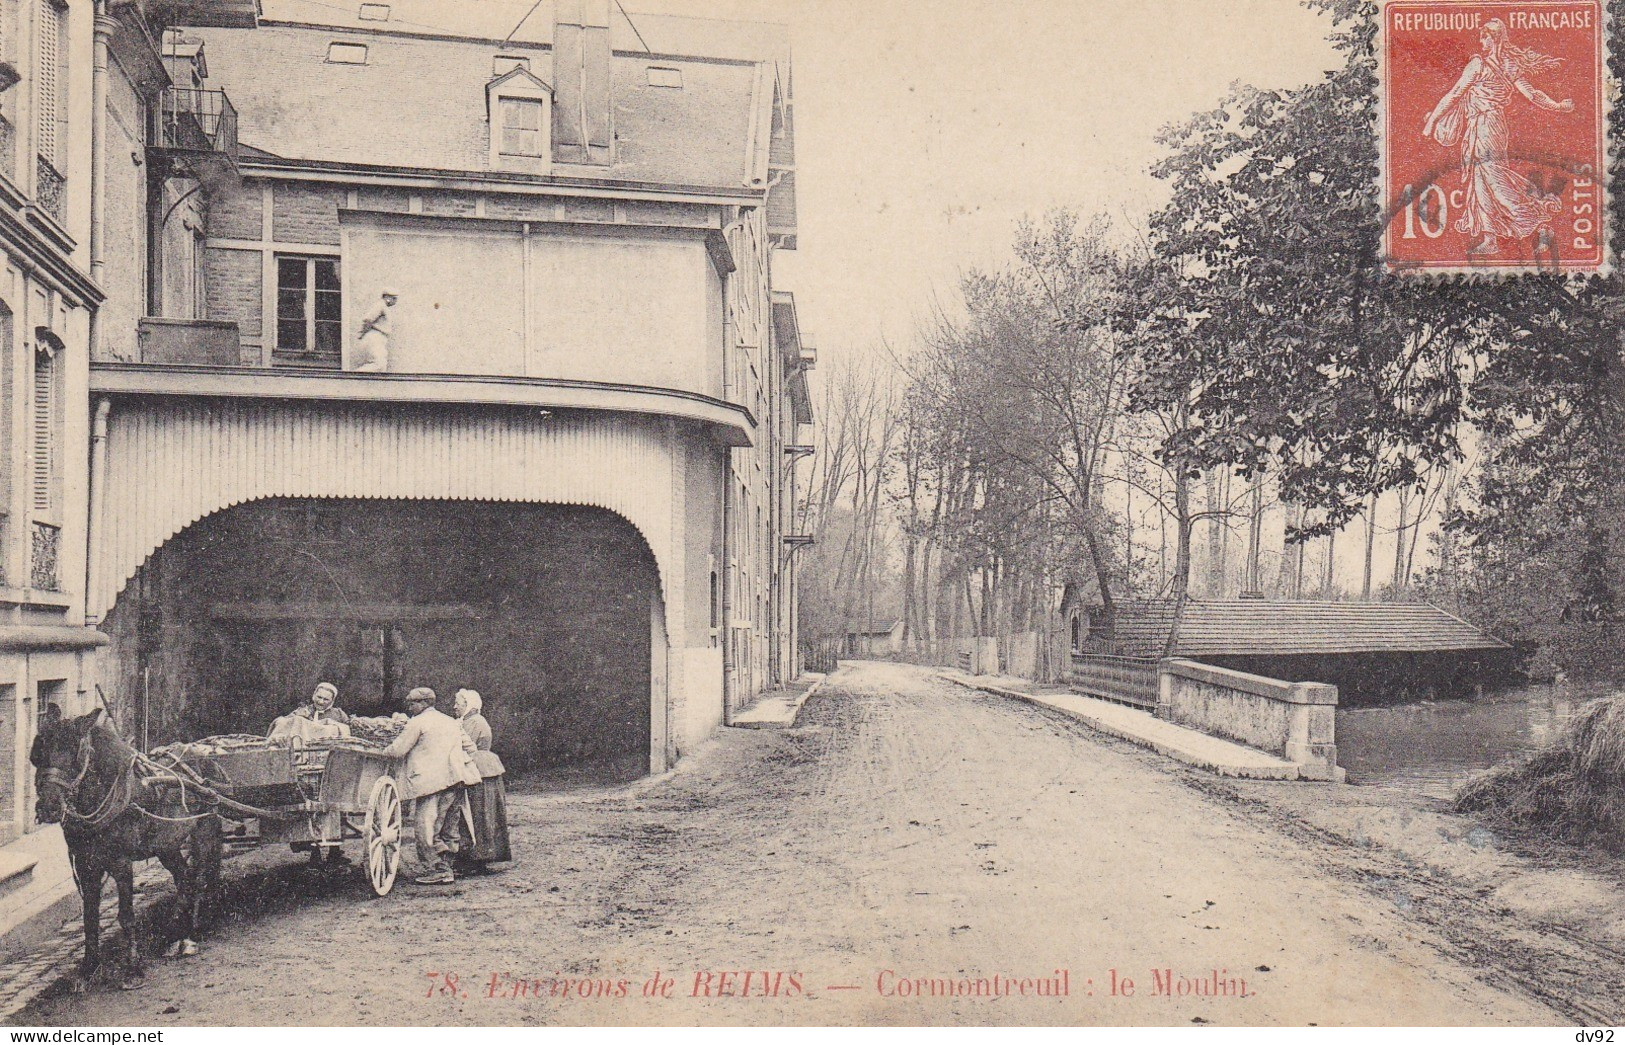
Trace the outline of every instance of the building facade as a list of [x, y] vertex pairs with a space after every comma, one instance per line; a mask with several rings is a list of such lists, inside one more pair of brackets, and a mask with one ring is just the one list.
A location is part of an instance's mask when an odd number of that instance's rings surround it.
[[89, 171], [94, 10], [89, 3], [58, 3], [51, 0], [0, 1], [0, 277], [0, 843], [11, 842], [33, 827], [32, 774], [26, 755], [42, 707], [52, 701], [72, 705], [87, 692], [87, 659], [102, 637], [84, 627], [86, 477], [82, 466], [87, 439], [88, 361], [95, 316], [104, 296], [90, 273], [90, 179], [66, 172]]
[[773, 286], [773, 253], [795, 247], [793, 125], [786, 45], [773, 28], [623, 14], [606, 0], [561, 0], [512, 26], [508, 5], [401, 2], [352, 5], [266, 0], [252, 18], [229, 5], [130, 12], [110, 31], [124, 52], [108, 82], [105, 202], [109, 232], [97, 325], [75, 399], [87, 475], [68, 512], [86, 520], [82, 619], [109, 637], [93, 679], [127, 732], [146, 744], [213, 733], [257, 732], [327, 679], [354, 713], [393, 711], [411, 686], [480, 689], [506, 759], [519, 770], [593, 761], [628, 776], [662, 769], [764, 688], [797, 674], [793, 601], [796, 537], [785, 532], [810, 413], [805, 376], [816, 357], [801, 339], [791, 295]]

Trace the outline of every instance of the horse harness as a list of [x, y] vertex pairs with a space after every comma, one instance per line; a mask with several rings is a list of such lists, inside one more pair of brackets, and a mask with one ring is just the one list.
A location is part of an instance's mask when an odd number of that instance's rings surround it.
[[[52, 767], [41, 769], [39, 775], [40, 786], [52, 785], [60, 789], [64, 794], [63, 815], [65, 820], [94, 831], [103, 828], [131, 809], [150, 820], [166, 823], [189, 823], [215, 814], [214, 809], [192, 814], [186, 791], [186, 782], [134, 751], [114, 778], [105, 795], [94, 811], [81, 814], [75, 803], [79, 788], [90, 773], [94, 754], [91, 736], [86, 735], [79, 743], [77, 773], [70, 779], [65, 771]], [[166, 816], [145, 808], [135, 799], [137, 764], [157, 773], [156, 779], [180, 783], [182, 816]], [[143, 779], [143, 784], [154, 782], [154, 777]]]

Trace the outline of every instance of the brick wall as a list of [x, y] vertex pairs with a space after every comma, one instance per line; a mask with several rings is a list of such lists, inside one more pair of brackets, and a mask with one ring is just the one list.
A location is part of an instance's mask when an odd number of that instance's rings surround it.
[[277, 183], [273, 190], [272, 215], [272, 233], [275, 240], [285, 242], [330, 245], [337, 246], [340, 242], [337, 208], [344, 203], [346, 192], [340, 188], [302, 183]]
[[714, 227], [715, 208], [706, 205], [655, 201], [630, 201], [624, 205], [628, 222], [661, 225], [696, 227]]
[[553, 220], [555, 205], [559, 198], [547, 196], [493, 195], [487, 199], [487, 217], [514, 220]]
[[253, 240], [261, 240], [263, 227], [263, 202], [262, 183], [255, 181], [244, 181], [235, 186], [223, 189], [211, 197], [207, 219], [209, 235], [214, 237]]
[[476, 212], [476, 194], [461, 192], [439, 192], [425, 194], [423, 198], [423, 213], [447, 216], [473, 216]]
[[209, 319], [238, 322], [241, 335], [246, 338], [262, 337], [262, 307], [263, 283], [261, 254], [255, 251], [210, 248], [205, 251], [205, 285]]
[[406, 190], [383, 187], [359, 187], [357, 191], [357, 205], [358, 209], [395, 212], [406, 212], [409, 208], [411, 194]]

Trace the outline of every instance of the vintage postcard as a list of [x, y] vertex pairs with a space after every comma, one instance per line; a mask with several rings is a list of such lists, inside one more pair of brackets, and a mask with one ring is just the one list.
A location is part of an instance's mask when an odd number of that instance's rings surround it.
[[201, 1042], [232, 1026], [397, 1037], [396, 1027], [1509, 1027], [1605, 1042], [1625, 1017], [1625, 338], [1625, 281], [1615, 274], [1620, 0], [0, 0], [0, 1017], [16, 1041]]

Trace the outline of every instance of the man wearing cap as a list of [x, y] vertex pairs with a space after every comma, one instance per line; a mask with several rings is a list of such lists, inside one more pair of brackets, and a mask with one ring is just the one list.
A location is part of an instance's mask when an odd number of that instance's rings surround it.
[[399, 291], [392, 287], [386, 287], [381, 291], [379, 303], [362, 319], [359, 339], [354, 353], [352, 370], [359, 372], [382, 372], [387, 370], [390, 342], [392, 335], [391, 310], [399, 298]]
[[463, 787], [480, 784], [481, 776], [474, 759], [479, 750], [457, 720], [435, 710], [435, 691], [424, 686], [412, 690], [405, 699], [411, 716], [400, 735], [382, 752], [385, 757], [405, 760], [398, 777], [404, 799], [413, 800], [418, 857], [422, 869], [415, 880], [421, 884], [449, 884], [455, 880], [446, 855], [455, 849], [448, 836], [456, 818], [464, 813]]

